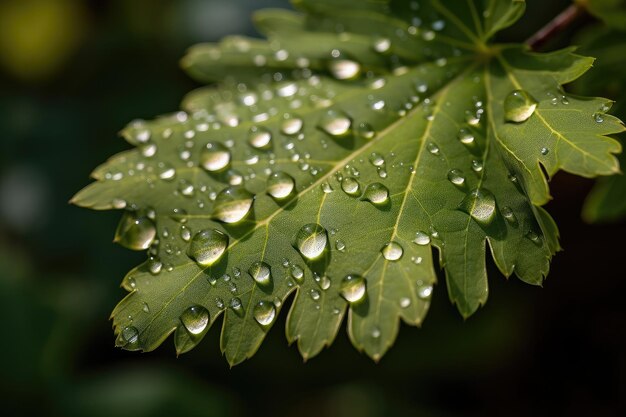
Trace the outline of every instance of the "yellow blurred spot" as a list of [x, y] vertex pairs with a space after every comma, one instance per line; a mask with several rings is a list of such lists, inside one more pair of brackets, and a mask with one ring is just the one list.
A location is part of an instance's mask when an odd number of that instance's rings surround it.
[[0, 65], [13, 75], [27, 81], [35, 81], [43, 79], [53, 74], [61, 68], [66, 61], [80, 44], [85, 32], [86, 22], [86, 15], [83, 6], [76, 0], [2, 0], [0, 4]]

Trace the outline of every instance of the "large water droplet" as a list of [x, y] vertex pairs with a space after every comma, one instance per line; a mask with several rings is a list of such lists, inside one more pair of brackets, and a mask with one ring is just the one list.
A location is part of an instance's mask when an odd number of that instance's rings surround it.
[[188, 256], [194, 260], [203, 267], [212, 265], [222, 257], [228, 245], [228, 236], [220, 231], [215, 229], [208, 229], [199, 232], [192, 238], [188, 252]]
[[262, 127], [253, 126], [250, 130], [249, 135], [248, 141], [251, 146], [257, 149], [264, 150], [271, 148], [272, 135], [269, 129]]
[[376, 205], [381, 205], [387, 203], [389, 200], [389, 191], [386, 186], [380, 183], [372, 183], [367, 186], [364, 192], [363, 199], [367, 200]]
[[134, 344], [138, 342], [139, 336], [139, 332], [137, 328], [133, 326], [128, 326], [123, 329], [121, 333], [122, 338], [126, 343], [130, 344]]
[[271, 271], [270, 267], [266, 262], [258, 261], [253, 263], [250, 267], [248, 271], [258, 285], [264, 286], [268, 285], [271, 281]]
[[261, 301], [255, 305], [253, 312], [254, 317], [257, 322], [262, 326], [266, 326], [270, 325], [273, 321], [276, 315], [276, 310], [274, 304], [270, 302], [265, 301]]
[[209, 314], [208, 310], [204, 307], [197, 305], [190, 307], [184, 311], [180, 317], [180, 319], [187, 331], [192, 334], [195, 335], [201, 334], [207, 327], [209, 322]]
[[217, 172], [222, 170], [228, 166], [231, 160], [231, 153], [225, 146], [217, 142], [209, 142], [202, 150], [200, 157], [200, 165], [206, 170], [210, 172]]
[[413, 242], [419, 245], [424, 246], [430, 244], [431, 240], [430, 235], [427, 233], [423, 231], [419, 231], [417, 232], [416, 233], [415, 238]]
[[291, 195], [295, 187], [295, 179], [285, 172], [280, 171], [274, 173], [269, 176], [267, 183], [267, 191], [269, 195], [278, 200], [284, 199]]
[[383, 257], [387, 260], [391, 261], [395, 261], [399, 260], [402, 256], [404, 251], [402, 247], [399, 243], [393, 241], [386, 244], [381, 250]]
[[354, 303], [358, 302], [364, 298], [366, 293], [366, 284], [365, 280], [362, 276], [354, 274], [345, 276], [341, 283], [340, 292], [341, 296], [349, 302]]
[[319, 127], [323, 130], [330, 135], [334, 137], [341, 137], [345, 136], [350, 133], [352, 124], [352, 120], [343, 112], [333, 110], [329, 110], [321, 119], [319, 123]]
[[296, 236], [296, 247], [304, 257], [310, 260], [316, 259], [323, 253], [327, 246], [328, 242], [327, 230], [318, 224], [312, 223], [303, 226], [298, 232]]
[[468, 194], [459, 205], [459, 209], [467, 213], [480, 224], [487, 225], [491, 223], [495, 217], [496, 207], [496, 203], [495, 196], [488, 190], [483, 188], [481, 189], [475, 189]]
[[225, 189], [220, 192], [215, 199], [213, 215], [216, 219], [225, 223], [236, 223], [240, 221], [249, 214], [255, 197], [251, 193], [241, 186], [233, 186]]
[[345, 177], [341, 182], [341, 186], [343, 191], [347, 194], [352, 196], [356, 196], [360, 195], [360, 183], [355, 178], [351, 177]]
[[135, 212], [125, 212], [117, 228], [114, 241], [127, 248], [133, 250], [144, 250], [150, 247], [156, 236], [157, 232], [154, 222], [146, 216], [140, 216]]
[[283, 134], [291, 136], [296, 135], [301, 132], [304, 124], [303, 120], [299, 117], [287, 114], [286, 114], [283, 121], [281, 125], [281, 131]]
[[536, 109], [538, 103], [529, 93], [523, 90], [515, 90], [508, 94], [504, 101], [504, 112], [505, 120], [509, 122], [521, 123], [529, 119]]
[[359, 63], [355, 61], [347, 59], [343, 59], [334, 59], [329, 61], [328, 68], [333, 77], [339, 80], [349, 80], [357, 78], [361, 72], [361, 67]]

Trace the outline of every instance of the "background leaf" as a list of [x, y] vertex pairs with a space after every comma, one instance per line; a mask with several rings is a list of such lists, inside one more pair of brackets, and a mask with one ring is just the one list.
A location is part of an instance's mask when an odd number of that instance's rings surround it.
[[[150, 259], [127, 275], [122, 286], [131, 292], [115, 309], [113, 317], [119, 345], [129, 349], [153, 350], [172, 332], [179, 353], [195, 346], [219, 316], [224, 313], [221, 347], [231, 365], [253, 355], [290, 294], [296, 292], [287, 321], [287, 339], [296, 341], [304, 358], [312, 357], [333, 340], [345, 313], [352, 344], [378, 360], [396, 339], [399, 320], [418, 325], [426, 313], [435, 278], [430, 247], [438, 248], [451, 299], [466, 318], [487, 300], [486, 244], [501, 272], [538, 285], [547, 273], [550, 258], [559, 247], [556, 225], [540, 206], [550, 199], [546, 179], [561, 169], [586, 177], [616, 173], [619, 144], [605, 136], [624, 130], [617, 118], [604, 114], [609, 101], [565, 95], [560, 87], [586, 72], [592, 61], [565, 50], [548, 54], [534, 54], [518, 46], [487, 46], [485, 42], [496, 29], [509, 25], [520, 13], [521, 2], [457, 3], [432, 1], [415, 10], [405, 2], [302, 1], [295, 4], [307, 13], [265, 12], [256, 19], [269, 38], [268, 42], [231, 37], [219, 44], [194, 47], [182, 63], [197, 80], [220, 81], [219, 87], [196, 90], [184, 102], [185, 112], [127, 126], [123, 136], [139, 148], [116, 156], [93, 173], [96, 182], [75, 196], [75, 203], [97, 209], [127, 208], [116, 239], [134, 249], [149, 248]], [[293, 187], [284, 199], [271, 190]], [[201, 238], [207, 250], [196, 251]]]

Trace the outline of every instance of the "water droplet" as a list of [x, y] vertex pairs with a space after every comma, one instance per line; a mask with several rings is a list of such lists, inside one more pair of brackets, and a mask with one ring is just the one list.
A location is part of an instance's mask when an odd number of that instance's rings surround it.
[[375, 51], [380, 53], [384, 53], [389, 51], [391, 47], [391, 43], [390, 39], [386, 38], [380, 38], [375, 40], [373, 47]]
[[408, 308], [411, 304], [411, 299], [407, 297], [403, 297], [399, 299], [399, 304], [401, 308]]
[[296, 265], [292, 265], [290, 269], [290, 273], [291, 275], [296, 281], [301, 282], [304, 277], [304, 271], [300, 266]]
[[249, 132], [249, 136], [248, 141], [251, 146], [257, 149], [264, 150], [270, 149], [272, 144], [272, 134], [269, 129], [262, 127], [253, 126]]
[[360, 193], [360, 183], [355, 178], [351, 177], [345, 177], [341, 182], [341, 186], [343, 191], [347, 194], [353, 196], [358, 196]]
[[367, 186], [364, 192], [363, 199], [367, 200], [376, 205], [381, 205], [387, 203], [389, 200], [389, 191], [387, 187], [380, 183], [372, 183]]
[[127, 248], [133, 250], [144, 250], [149, 248], [156, 236], [157, 232], [156, 227], [153, 221], [147, 217], [143, 216], [139, 216], [134, 212], [125, 212], [119, 224], [116, 232], [114, 241]]
[[187, 226], [183, 225], [181, 225], [180, 231], [180, 235], [183, 241], [188, 242], [191, 238], [191, 231]]
[[270, 267], [266, 262], [258, 261], [253, 263], [250, 267], [248, 271], [258, 285], [265, 286], [271, 283], [271, 271]]
[[329, 110], [321, 119], [319, 123], [319, 127], [323, 130], [330, 135], [334, 137], [342, 137], [347, 135], [351, 131], [352, 121], [345, 113], [338, 111], [333, 110]]
[[504, 112], [505, 120], [509, 122], [521, 123], [529, 119], [536, 109], [538, 103], [530, 94], [523, 90], [515, 90], [508, 94], [504, 101]]
[[201, 334], [207, 327], [209, 322], [209, 314], [208, 310], [204, 307], [197, 305], [190, 307], [184, 311], [180, 317], [180, 319], [187, 331], [192, 334], [195, 335]]
[[339, 58], [341, 59], [333, 59], [329, 61], [328, 68], [333, 77], [339, 80], [351, 80], [356, 78], [360, 75], [361, 71], [361, 67], [359, 63], [352, 60]]
[[431, 154], [436, 156], [440, 154], [440, 149], [435, 143], [431, 142], [427, 144], [427, 148], [428, 150]]
[[463, 128], [461, 129], [460, 129], [458, 134], [457, 137], [460, 142], [466, 145], [470, 145], [474, 143], [475, 138], [473, 134], [469, 129]]
[[448, 176], [447, 176], [449, 181], [453, 184], [458, 186], [462, 186], [465, 182], [465, 178], [461, 170], [457, 169], [453, 169], [449, 171]]
[[158, 168], [158, 174], [159, 178], [166, 181], [170, 181], [174, 179], [176, 175], [176, 171], [175, 168], [170, 165], [166, 163], [159, 163]]
[[187, 181], [188, 180], [180, 179], [178, 187], [178, 191], [184, 196], [189, 197], [193, 196], [195, 192], [195, 188], [194, 185]]
[[163, 264], [158, 257], [152, 256], [151, 256], [148, 262], [148, 266], [149, 272], [153, 275], [158, 275], [162, 271], [163, 265]]
[[422, 299], [426, 299], [430, 297], [432, 295], [433, 287], [432, 285], [420, 285], [418, 289], [418, 297]]
[[247, 216], [251, 210], [254, 200], [254, 196], [244, 188], [240, 186], [227, 187], [219, 193], [215, 199], [213, 215], [216, 219], [225, 223], [237, 223]]
[[216, 229], [206, 229], [195, 234], [191, 241], [188, 252], [188, 256], [197, 262], [201, 266], [211, 266], [222, 257], [228, 245], [229, 239], [227, 235]]
[[284, 199], [291, 195], [295, 187], [295, 179], [285, 172], [280, 171], [274, 173], [270, 175], [267, 181], [267, 191], [269, 195], [278, 200]]
[[262, 326], [266, 326], [270, 325], [273, 321], [276, 315], [276, 310], [274, 304], [270, 302], [264, 301], [259, 301], [255, 306], [253, 312], [254, 317], [257, 322]]
[[285, 120], [282, 123], [281, 128], [281, 132], [286, 135], [292, 136], [300, 133], [303, 127], [304, 123], [302, 119], [298, 117], [286, 114], [284, 117]]
[[544, 156], [548, 155], [549, 151], [549, 149], [545, 147], [542, 147], [540, 151], [540, 153]]
[[374, 327], [371, 332], [371, 336], [374, 338], [379, 338], [381, 336], [381, 332], [379, 328], [378, 327]]
[[350, 303], [356, 303], [364, 299], [366, 292], [366, 284], [365, 280], [362, 276], [354, 274], [345, 276], [341, 283], [340, 292], [341, 296], [345, 299]]
[[312, 260], [318, 258], [324, 251], [328, 243], [328, 238], [327, 231], [320, 224], [311, 223], [310, 224], [304, 225], [298, 232], [296, 236], [296, 246], [300, 253], [307, 259]]
[[459, 205], [459, 209], [460, 209], [468, 214], [480, 224], [487, 225], [491, 223], [495, 217], [496, 205], [495, 195], [488, 190], [483, 188], [481, 189], [475, 189], [468, 194]]
[[335, 244], [336, 249], [340, 252], [345, 252], [346, 246], [345, 242], [343, 240], [339, 239], [336, 240], [336, 246]]
[[369, 159], [370, 163], [375, 166], [381, 166], [385, 164], [385, 160], [383, 156], [378, 153], [374, 152], [370, 155]]
[[357, 135], [365, 139], [371, 139], [375, 137], [376, 133], [374, 129], [370, 124], [365, 122], [362, 122], [357, 125], [356, 130]]
[[517, 223], [517, 219], [515, 214], [511, 208], [507, 206], [505, 206], [501, 208], [501, 213], [504, 218], [510, 223], [514, 224]]
[[242, 304], [241, 300], [237, 297], [235, 297], [230, 300], [230, 306], [234, 311], [238, 311], [242, 309]]
[[222, 170], [230, 164], [231, 158], [231, 153], [223, 144], [216, 142], [209, 142], [202, 150], [200, 157], [200, 165], [206, 170], [210, 172], [217, 172]]
[[316, 301], [320, 299], [321, 295], [318, 290], [312, 289], [311, 289], [309, 293], [311, 297], [314, 301]]
[[527, 238], [536, 245], [540, 247], [543, 245], [542, 238], [538, 234], [531, 230], [526, 234], [526, 236]]
[[142, 311], [146, 313], [150, 313], [150, 309], [147, 303], [144, 302], [143, 304]]
[[593, 117], [596, 123], [603, 123], [604, 121], [604, 114], [600, 113], [601, 112], [597, 112], [593, 114]]
[[332, 187], [329, 183], [325, 182], [321, 184], [321, 188], [324, 193], [327, 194], [331, 193], [334, 191]]
[[431, 240], [430, 235], [427, 233], [423, 231], [419, 231], [417, 232], [416, 233], [415, 238], [413, 242], [419, 245], [424, 246], [430, 244]]
[[139, 338], [139, 332], [137, 328], [133, 326], [128, 326], [123, 329], [121, 335], [124, 341], [128, 344], [134, 344], [138, 342]]
[[223, 299], [219, 297], [216, 297], [215, 302], [217, 308], [219, 309], [223, 309], [225, 306]]
[[384, 258], [389, 261], [396, 261], [400, 259], [403, 255], [404, 250], [401, 245], [393, 241], [386, 244], [381, 250], [381, 252]]

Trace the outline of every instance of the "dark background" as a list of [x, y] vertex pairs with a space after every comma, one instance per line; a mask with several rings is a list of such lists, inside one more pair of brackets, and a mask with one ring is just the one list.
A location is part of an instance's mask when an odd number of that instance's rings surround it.
[[[589, 226], [581, 221], [579, 210], [593, 182], [559, 173], [552, 181], [553, 201], [547, 207], [560, 226], [564, 251], [557, 255], [543, 289], [504, 279], [491, 265], [489, 302], [465, 323], [448, 300], [444, 284], [436, 289], [432, 308], [421, 330], [404, 326], [395, 345], [378, 365], [352, 348], [343, 330], [332, 347], [304, 365], [295, 347], [286, 346], [282, 316], [255, 357], [231, 370], [219, 352], [217, 327], [195, 351], [177, 358], [171, 339], [155, 352], [144, 354], [116, 350], [108, 316], [125, 292], [118, 287], [124, 274], [145, 257], [111, 243], [119, 212], [98, 213], [71, 206], [66, 202], [89, 181], [90, 170], [114, 153], [129, 148], [116, 134], [128, 121], [174, 111], [185, 93], [196, 86], [177, 66], [188, 45], [234, 33], [254, 34], [248, 15], [254, 9], [270, 6], [289, 7], [285, 0], [122, 0], [100, 1], [58, 0], [4, 0], [0, 2], [0, 319], [3, 325], [0, 349], [0, 408], [15, 415], [78, 416], [304, 416], [349, 416], [408, 415], [431, 416], [626, 415], [626, 374], [624, 248], [625, 223]], [[532, 1], [525, 19], [501, 36], [501, 41], [523, 41], [567, 5], [566, 1]], [[572, 32], [567, 32], [545, 48], [564, 46]]]

